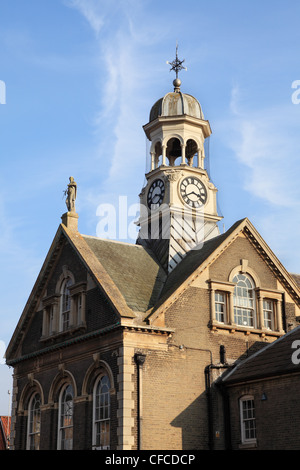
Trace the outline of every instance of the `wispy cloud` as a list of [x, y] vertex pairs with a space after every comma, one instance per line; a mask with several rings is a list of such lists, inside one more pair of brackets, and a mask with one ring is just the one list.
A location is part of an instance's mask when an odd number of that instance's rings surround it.
[[298, 137], [298, 118], [299, 110], [292, 106], [289, 102], [262, 109], [248, 110], [242, 102], [243, 96], [238, 86], [232, 88], [230, 107], [232, 113], [230, 140], [229, 144], [234, 151], [238, 161], [247, 167], [249, 171], [245, 173], [244, 187], [255, 196], [273, 205], [282, 207], [299, 206], [300, 194], [298, 182], [293, 171], [293, 163], [297, 160], [300, 150], [300, 143]]
[[226, 142], [227, 147], [231, 148], [237, 164], [244, 168], [238, 173], [242, 179], [240, 183], [249, 195], [252, 202], [247, 207], [255, 217], [255, 224], [263, 237], [276, 254], [283, 262], [288, 270], [295, 272], [299, 272], [300, 255], [298, 250], [292, 251], [291, 246], [297, 246], [300, 230], [300, 220], [299, 216], [300, 204], [300, 195], [299, 176], [297, 172], [300, 151], [299, 130], [299, 122], [300, 106], [292, 105], [290, 101], [278, 103], [254, 109], [247, 101], [247, 97], [242, 88], [237, 85], [232, 87], [231, 99], [229, 104], [230, 118], [221, 126], [223, 138]]
[[[162, 31], [157, 22], [153, 23], [149, 17], [143, 14], [143, 7], [140, 1], [134, 0], [125, 0], [121, 1], [111, 0], [68, 0], [67, 5], [77, 9], [87, 21], [95, 35], [98, 46], [98, 63], [99, 77], [98, 81], [99, 97], [98, 109], [95, 114], [94, 125], [94, 132], [99, 135], [99, 158], [104, 165], [106, 177], [102, 186], [103, 193], [127, 193], [130, 186], [130, 179], [136, 184], [137, 177], [140, 185], [143, 181], [142, 176], [144, 172], [146, 156], [145, 149], [145, 137], [141, 128], [148, 116], [145, 117], [145, 99], [150, 83], [154, 80], [151, 68], [151, 49], [157, 41], [162, 40], [163, 34], [158, 35], [157, 30]], [[145, 51], [149, 52], [147, 63], [145, 59]], [[133, 190], [136, 195], [141, 188]]]
[[105, 17], [105, 11], [104, 13], [105, 3], [107, 6], [107, 2], [103, 1], [85, 0], [65, 0], [65, 5], [78, 9], [86, 19], [90, 25], [96, 35], [99, 35], [100, 31], [104, 25]]

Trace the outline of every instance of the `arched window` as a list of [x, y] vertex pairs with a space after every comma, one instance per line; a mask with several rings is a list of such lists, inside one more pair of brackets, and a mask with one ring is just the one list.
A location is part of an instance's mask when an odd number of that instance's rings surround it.
[[35, 393], [31, 398], [29, 403], [28, 414], [28, 421], [27, 444], [27, 450], [39, 450], [40, 444], [40, 436], [41, 416], [41, 412], [40, 408], [41, 404], [41, 398], [39, 394]]
[[96, 381], [94, 389], [93, 412], [93, 448], [101, 450], [110, 448], [110, 390], [111, 386], [110, 381], [107, 375], [102, 376]]
[[60, 395], [59, 404], [59, 411], [58, 434], [58, 449], [63, 450], [72, 450], [73, 444], [73, 402], [74, 394], [72, 385], [65, 385], [62, 390]]
[[243, 274], [239, 274], [234, 277], [233, 282], [237, 284], [234, 289], [234, 294], [233, 298], [234, 304], [234, 320], [237, 325], [255, 327], [256, 325], [255, 298], [254, 283], [252, 279], [249, 275]]
[[70, 291], [69, 289], [72, 284], [72, 280], [70, 278], [66, 278], [63, 282], [61, 288], [61, 295], [60, 316], [60, 331], [64, 331], [68, 329], [70, 325], [70, 320], [71, 298]]

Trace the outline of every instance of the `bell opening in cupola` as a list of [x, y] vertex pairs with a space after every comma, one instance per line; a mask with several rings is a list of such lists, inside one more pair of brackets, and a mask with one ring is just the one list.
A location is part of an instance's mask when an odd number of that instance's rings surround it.
[[166, 155], [169, 161], [169, 163], [170, 167], [175, 165], [175, 161], [177, 158], [182, 156], [182, 151], [180, 142], [178, 138], [173, 138], [168, 141], [166, 152]]

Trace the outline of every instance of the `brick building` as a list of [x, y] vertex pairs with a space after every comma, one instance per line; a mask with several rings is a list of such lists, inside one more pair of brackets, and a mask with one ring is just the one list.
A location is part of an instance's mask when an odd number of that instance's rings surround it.
[[300, 361], [299, 357], [300, 335], [300, 328], [299, 326], [282, 337], [238, 364], [226, 375], [222, 379], [219, 384], [226, 390], [226, 402], [231, 425], [228, 440], [229, 448], [236, 449], [293, 450], [299, 450], [300, 446], [299, 428], [300, 424], [300, 410], [298, 396], [298, 392], [300, 384]]
[[180, 80], [175, 79], [173, 90], [152, 106], [149, 123], [143, 127], [151, 145], [151, 167], [146, 175], [146, 184], [140, 193], [141, 208], [139, 237], [135, 245], [84, 235], [78, 231], [78, 216], [75, 211], [76, 185], [71, 178], [67, 200], [68, 212], [64, 214], [52, 244], [6, 352], [7, 363], [14, 368], [11, 449], [118, 449], [123, 450], [152, 449], [223, 449], [229, 446], [231, 425], [228, 419], [228, 400], [224, 399], [225, 385], [219, 386], [230, 367], [277, 340], [297, 326], [300, 303], [300, 291], [295, 278], [287, 272], [247, 218], [237, 222], [225, 233], [219, 233], [216, 199], [217, 191], [205, 168], [205, 141], [211, 132], [209, 122], [205, 120], [200, 104], [195, 98], [180, 91]]
[[7, 450], [9, 449], [10, 439], [10, 433], [11, 417], [9, 416], [0, 416], [0, 450]]

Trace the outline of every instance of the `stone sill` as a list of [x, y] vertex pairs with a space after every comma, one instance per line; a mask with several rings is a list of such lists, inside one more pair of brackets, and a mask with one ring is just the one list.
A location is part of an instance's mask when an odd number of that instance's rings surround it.
[[257, 441], [255, 440], [251, 441], [242, 443], [239, 444], [239, 449], [246, 449], [244, 450], [249, 449], [257, 448]]
[[71, 327], [66, 330], [59, 332], [54, 333], [50, 335], [44, 336], [41, 337], [39, 341], [43, 343], [52, 342], [57, 340], [58, 339], [62, 339], [69, 336], [73, 336], [73, 335], [78, 333], [79, 332], [84, 332], [86, 329], [86, 325], [87, 324], [83, 323], [82, 324]]
[[276, 331], [265, 329], [257, 329], [249, 327], [244, 327], [240, 325], [230, 325], [214, 322], [211, 325], [211, 330], [213, 331], [222, 330], [226, 330], [233, 334], [236, 332], [242, 332], [247, 335], [254, 334], [258, 335], [262, 337], [268, 336], [277, 337], [281, 337], [284, 333], [284, 331]]

